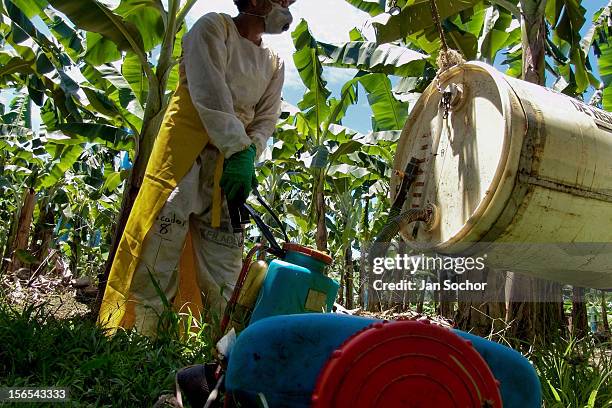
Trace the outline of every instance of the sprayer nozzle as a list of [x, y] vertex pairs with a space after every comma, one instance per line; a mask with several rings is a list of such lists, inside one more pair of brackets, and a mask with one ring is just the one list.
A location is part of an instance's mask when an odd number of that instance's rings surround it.
[[440, 220], [439, 208], [435, 205], [430, 203], [425, 208], [428, 214], [427, 219], [425, 222], [425, 230], [429, 232], [433, 230], [439, 226]]

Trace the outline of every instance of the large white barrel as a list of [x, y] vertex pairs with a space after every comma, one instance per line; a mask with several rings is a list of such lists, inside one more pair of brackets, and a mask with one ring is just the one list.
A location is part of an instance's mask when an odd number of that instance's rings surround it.
[[401, 231], [405, 239], [421, 243], [442, 254], [487, 253], [490, 266], [528, 274], [565, 283], [596, 288], [612, 288], [612, 115], [554, 91], [506, 76], [485, 63], [470, 62], [442, 73], [423, 94], [415, 106], [401, 136], [396, 153], [391, 189], [393, 197], [401, 181], [400, 175], [413, 157], [419, 161], [419, 175], [410, 188], [403, 210], [425, 207], [428, 203], [436, 205], [439, 220], [429, 232], [423, 225], [411, 225]]

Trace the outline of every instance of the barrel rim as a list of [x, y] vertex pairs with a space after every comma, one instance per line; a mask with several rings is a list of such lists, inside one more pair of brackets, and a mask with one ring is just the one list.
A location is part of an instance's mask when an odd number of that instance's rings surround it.
[[[509, 157], [511, 152], [521, 148], [522, 138], [518, 141], [513, 135], [514, 130], [510, 120], [505, 120], [504, 137], [500, 154], [500, 159], [488, 189], [494, 193], [484, 195], [476, 208], [458, 231], [444, 241], [423, 245], [425, 242], [405, 237], [413, 242], [417, 242], [422, 249], [426, 250], [451, 253], [450, 248], [461, 242], [468, 244], [478, 242], [487, 232], [487, 228], [481, 228], [484, 223], [493, 225], [506, 205], [492, 205], [492, 203], [505, 204], [510, 198], [511, 189], [498, 189], [502, 179], [509, 169]], [[504, 79], [501, 73], [488, 64], [478, 61], [472, 61], [451, 68], [441, 73], [424, 92], [417, 102], [408, 120], [405, 125], [399, 140], [396, 152], [402, 152], [409, 140], [408, 134], [417, 121], [432, 95], [450, 79], [469, 71], [483, 72], [489, 75], [496, 85], [504, 118], [511, 116], [513, 109], [511, 102], [512, 87]], [[397, 176], [394, 174], [391, 179], [390, 198], [394, 199], [396, 188], [399, 184]], [[396, 153], [393, 168], [397, 170], [406, 159], [400, 159], [400, 155]]]

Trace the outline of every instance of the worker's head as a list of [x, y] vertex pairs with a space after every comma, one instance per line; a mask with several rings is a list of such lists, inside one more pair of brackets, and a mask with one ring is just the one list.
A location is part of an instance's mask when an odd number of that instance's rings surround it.
[[271, 34], [280, 34], [288, 29], [293, 19], [288, 8], [296, 0], [234, 0], [235, 3], [240, 13], [259, 17], [264, 19], [265, 32]]

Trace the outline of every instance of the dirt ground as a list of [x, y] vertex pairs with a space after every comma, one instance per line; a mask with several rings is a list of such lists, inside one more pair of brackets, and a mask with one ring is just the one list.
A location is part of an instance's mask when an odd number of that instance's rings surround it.
[[74, 288], [75, 280], [50, 279], [41, 276], [32, 281], [14, 276], [0, 277], [0, 297], [14, 307], [18, 308], [28, 305], [42, 306], [44, 310], [58, 319], [67, 319], [82, 316], [87, 316], [90, 312], [90, 306], [95, 299], [95, 287]]

